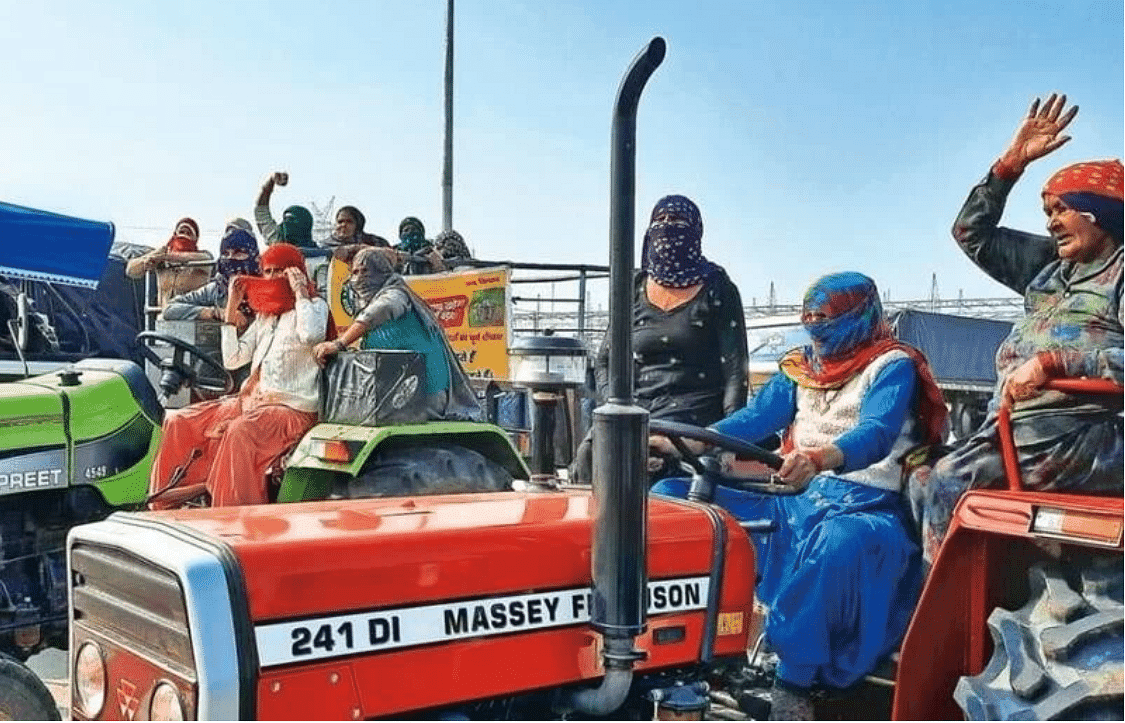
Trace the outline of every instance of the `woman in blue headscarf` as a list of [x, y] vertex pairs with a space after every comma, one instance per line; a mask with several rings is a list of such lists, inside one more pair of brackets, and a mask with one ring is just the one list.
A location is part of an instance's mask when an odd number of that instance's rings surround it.
[[[236, 218], [229, 222], [220, 243], [219, 255], [211, 281], [194, 291], [172, 298], [163, 311], [163, 319], [168, 320], [207, 320], [224, 321], [224, 312], [228, 296], [230, 279], [238, 275], [261, 276], [258, 245], [246, 219]], [[243, 313], [252, 319], [252, 313], [247, 306]]]
[[[780, 370], [744, 408], [711, 426], [718, 431], [753, 443], [785, 430], [779, 480], [801, 492], [787, 496], [770, 496], [719, 486], [714, 500], [741, 520], [769, 519], [777, 526], [773, 533], [753, 536], [759, 575], [756, 596], [769, 610], [765, 632], [779, 660], [773, 700], [775, 717], [811, 718], [810, 688], [843, 689], [857, 682], [900, 644], [919, 592], [921, 581], [920, 550], [912, 538], [902, 496], [903, 456], [920, 444], [940, 444], [947, 422], [946, 409], [922, 353], [896, 340], [885, 319], [874, 282], [862, 274], [849, 272], [825, 276], [812, 285], [804, 297], [802, 321], [812, 340], [809, 345], [791, 350], [780, 363]], [[685, 498], [689, 480], [669, 478], [654, 486], [652, 492]]]
[[[706, 426], [745, 406], [748, 387], [748, 359], [745, 323], [739, 291], [723, 269], [702, 256], [703, 223], [697, 205], [682, 195], [669, 195], [657, 201], [644, 237], [641, 268], [634, 281], [633, 314], [633, 342], [636, 403], [649, 411], [652, 418]], [[607, 334], [594, 361], [598, 397], [604, 401], [608, 387], [609, 348]], [[585, 440], [578, 450], [572, 475], [585, 482], [589, 479], [589, 440]], [[661, 469], [674, 462], [655, 454], [648, 465], [654, 480], [672, 473]], [[655, 446], [663, 454], [668, 448]], [[663, 439], [653, 438], [654, 446]]]

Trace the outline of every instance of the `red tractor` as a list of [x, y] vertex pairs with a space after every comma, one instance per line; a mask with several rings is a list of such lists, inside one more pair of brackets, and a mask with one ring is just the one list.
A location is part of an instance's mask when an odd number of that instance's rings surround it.
[[[505, 459], [488, 460], [515, 472], [517, 490], [312, 501], [223, 509], [188, 509], [159, 513], [119, 513], [75, 531], [68, 539], [71, 612], [72, 714], [74, 719], [358, 719], [412, 716], [445, 719], [646, 716], [654, 709], [701, 712], [706, 706], [708, 667], [725, 657], [743, 661], [751, 632], [755, 565], [752, 544], [731, 515], [705, 504], [647, 499], [647, 411], [633, 405], [628, 307], [624, 302], [618, 349], [615, 399], [595, 413], [597, 467], [594, 488], [536, 484]], [[633, 175], [636, 109], [644, 84], [663, 59], [665, 43], [657, 37], [636, 59], [622, 83], [615, 112], [613, 219], [615, 294], [629, 294], [633, 239]], [[346, 455], [354, 441], [345, 425], [321, 425], [331, 447]]]
[[[1001, 448], [1009, 489], [971, 491], [960, 501], [901, 648], [893, 712], [895, 719], [946, 719], [964, 716], [977, 720], [1121, 719], [1123, 692], [1123, 611], [1122, 604], [1123, 498], [1023, 490], [1010, 425], [1010, 410], [1001, 408], [999, 422]], [[1123, 388], [1105, 379], [1051, 381], [1050, 388], [1076, 394], [1108, 394], [1120, 404]]]

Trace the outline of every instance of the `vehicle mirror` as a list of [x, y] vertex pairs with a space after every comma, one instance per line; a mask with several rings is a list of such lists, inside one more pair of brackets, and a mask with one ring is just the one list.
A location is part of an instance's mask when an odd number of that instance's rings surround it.
[[28, 342], [30, 322], [30, 314], [28, 297], [26, 293], [21, 291], [17, 296], [16, 302], [17, 306], [17, 317], [14, 321], [16, 327], [11, 329], [13, 341], [21, 351], [26, 350]]

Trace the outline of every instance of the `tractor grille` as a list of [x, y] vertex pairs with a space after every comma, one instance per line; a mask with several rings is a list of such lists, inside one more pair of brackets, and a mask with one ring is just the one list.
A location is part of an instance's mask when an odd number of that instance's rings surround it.
[[188, 678], [194, 678], [194, 665], [183, 588], [175, 575], [127, 552], [95, 544], [76, 542], [72, 547], [70, 556], [72, 580], [72, 613], [76, 637], [81, 629], [93, 630], [124, 649]]

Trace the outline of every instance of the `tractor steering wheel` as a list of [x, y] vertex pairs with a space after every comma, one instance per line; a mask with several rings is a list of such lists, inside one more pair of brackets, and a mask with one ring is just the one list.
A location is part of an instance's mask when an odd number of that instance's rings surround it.
[[[688, 439], [705, 443], [734, 453], [739, 456], [759, 462], [775, 470], [781, 467], [783, 460], [780, 456], [758, 446], [713, 430], [688, 424], [664, 420], [649, 420], [649, 432], [667, 437], [695, 472], [695, 478], [703, 478], [718, 473], [720, 464], [708, 455], [698, 456], [684, 444], [683, 440]], [[777, 495], [795, 495], [802, 491], [789, 485], [728, 478], [723, 478], [723, 484], [738, 489]], [[696, 485], [693, 479], [693, 490]]]
[[[143, 356], [163, 371], [173, 371], [186, 381], [189, 387], [207, 395], [223, 395], [231, 393], [234, 389], [234, 378], [225, 367], [194, 345], [174, 336], [152, 331], [143, 331], [136, 338]], [[173, 347], [173, 355], [169, 358], [163, 358], [146, 342], [151, 341], [163, 342]], [[196, 367], [200, 365], [210, 372], [215, 372], [221, 383], [202, 381]], [[167, 397], [179, 390], [162, 389]]]

